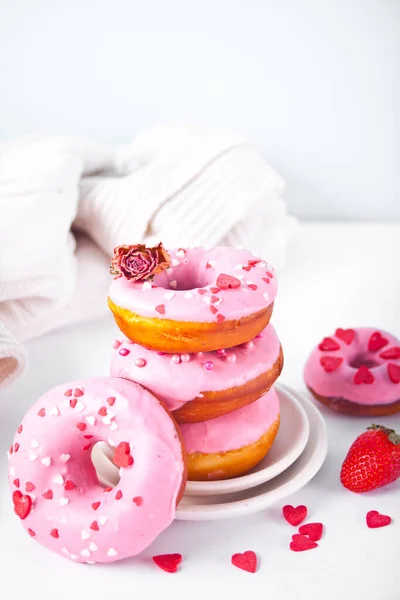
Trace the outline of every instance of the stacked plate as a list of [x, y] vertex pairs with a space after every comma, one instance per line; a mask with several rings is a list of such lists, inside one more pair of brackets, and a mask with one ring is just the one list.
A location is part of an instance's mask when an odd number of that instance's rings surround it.
[[[307, 397], [281, 384], [277, 384], [275, 388], [279, 394], [281, 410], [281, 422], [279, 432], [269, 453], [261, 463], [246, 475], [229, 480], [202, 482], [188, 482], [184, 495], [177, 509], [176, 518], [182, 520], [209, 520], [234, 517], [262, 510], [299, 490], [311, 480], [321, 467], [326, 457], [328, 447], [326, 425], [319, 411]], [[106, 485], [115, 485], [118, 480], [118, 470], [111, 462], [112, 449], [106, 445], [96, 444], [96, 454], [92, 456], [100, 481]]]

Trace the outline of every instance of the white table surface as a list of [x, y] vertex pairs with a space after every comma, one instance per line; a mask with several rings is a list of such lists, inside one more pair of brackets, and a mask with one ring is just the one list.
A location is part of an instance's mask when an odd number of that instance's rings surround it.
[[[21, 379], [1, 393], [0, 432], [0, 599], [71, 600], [122, 598], [143, 599], [156, 597], [177, 600], [258, 598], [280, 600], [309, 600], [321, 597], [327, 600], [358, 598], [365, 600], [397, 600], [400, 596], [400, 485], [396, 484], [369, 494], [355, 495], [342, 488], [339, 481], [340, 466], [351, 442], [370, 423], [372, 419], [342, 417], [323, 409], [328, 425], [330, 449], [327, 460], [318, 475], [302, 490], [286, 500], [293, 505], [304, 503], [309, 507], [309, 520], [321, 520], [326, 526], [325, 534], [316, 550], [296, 554], [289, 550], [290, 535], [296, 531], [281, 518], [281, 505], [248, 517], [210, 522], [176, 522], [166, 531], [138, 558], [103, 566], [78, 565], [47, 551], [28, 537], [13, 514], [6, 479], [6, 450], [25, 411], [42, 392], [56, 384], [80, 377], [107, 374], [111, 340], [115, 337], [115, 327], [110, 316], [102, 321], [54, 333], [28, 344], [32, 367]], [[301, 226], [289, 250], [287, 267], [280, 277], [280, 287], [273, 318], [284, 348], [286, 361], [281, 381], [302, 390], [302, 368], [309, 351], [325, 335], [332, 333], [337, 326], [346, 327], [369, 325], [386, 329], [400, 336], [400, 284], [399, 253], [400, 225], [307, 223]], [[168, 574], [155, 567], [148, 557], [166, 552], [180, 552], [185, 558], [178, 574]], [[261, 559], [258, 572], [253, 576], [230, 565], [231, 554], [253, 549]], [[394, 522], [386, 528], [371, 530], [365, 526], [365, 513], [372, 509], [391, 515]], [[389, 426], [400, 426], [399, 415], [378, 420]]]

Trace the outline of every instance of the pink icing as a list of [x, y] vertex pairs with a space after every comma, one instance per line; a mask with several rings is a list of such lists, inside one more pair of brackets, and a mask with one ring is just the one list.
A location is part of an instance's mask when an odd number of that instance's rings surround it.
[[[335, 350], [321, 350], [319, 346], [313, 350], [305, 365], [304, 378], [307, 386], [319, 395], [330, 398], [341, 398], [361, 404], [370, 405], [392, 403], [400, 399], [400, 385], [392, 382], [387, 371], [390, 364], [400, 367], [400, 358], [385, 358], [381, 356], [394, 348], [399, 348], [399, 340], [387, 332], [371, 328], [358, 328], [350, 331], [354, 331], [354, 339], [350, 341], [352, 334], [348, 338], [346, 342], [335, 332], [322, 347], [331, 347], [340, 346]], [[368, 351], [371, 335], [379, 333], [386, 341], [382, 348], [372, 351]], [[371, 376], [365, 378], [374, 381], [371, 383], [355, 383], [355, 377], [356, 373], [362, 365], [366, 366]], [[327, 357], [334, 357], [343, 360], [339, 366], [330, 372], [326, 371], [322, 364]], [[356, 381], [363, 379], [356, 377]]]
[[[9, 457], [9, 484], [13, 493], [18, 490], [33, 501], [31, 512], [21, 521], [31, 536], [47, 548], [78, 562], [108, 562], [136, 555], [151, 543], [174, 519], [177, 496], [181, 486], [184, 468], [180, 441], [172, 420], [156, 399], [148, 392], [132, 382], [110, 378], [97, 378], [60, 385], [45, 393], [27, 413], [14, 438], [13, 450]], [[122, 442], [127, 442], [134, 461], [132, 466], [120, 468], [120, 481], [116, 487], [107, 492], [99, 485], [90, 456], [92, 445], [99, 441], [105, 441], [115, 448]]]
[[240, 448], [255, 442], [269, 429], [279, 416], [279, 397], [273, 388], [256, 401], [236, 411], [208, 421], [190, 424], [184, 424], [180, 425], [186, 449], [188, 453], [200, 452], [205, 454], [223, 452]]
[[[191, 249], [174, 249], [169, 251], [172, 260], [170, 268], [154, 277], [153, 282], [135, 283], [123, 277], [114, 280], [110, 286], [109, 297], [118, 306], [145, 317], [154, 317], [187, 322], [217, 322], [223, 318], [236, 319], [252, 314], [266, 308], [274, 301], [277, 291], [277, 283], [273, 268], [264, 261], [257, 259], [251, 252], [228, 247], [218, 247], [208, 250], [200, 247]], [[217, 278], [222, 274], [232, 276], [241, 281], [239, 289], [230, 289], [217, 290]]]
[[[126, 378], [141, 384], [147, 388], [163, 401], [170, 410], [176, 410], [189, 401], [202, 396], [202, 392], [219, 391], [245, 384], [270, 369], [277, 359], [280, 351], [280, 343], [273, 326], [269, 324], [265, 329], [261, 337], [257, 337], [251, 342], [226, 350], [186, 355], [174, 355], [159, 353], [126, 340], [116, 349], [112, 351], [110, 372], [112, 376]], [[145, 360], [145, 366], [139, 368], [136, 362], [140, 359]], [[120, 349], [130, 349], [129, 355], [121, 355]]]

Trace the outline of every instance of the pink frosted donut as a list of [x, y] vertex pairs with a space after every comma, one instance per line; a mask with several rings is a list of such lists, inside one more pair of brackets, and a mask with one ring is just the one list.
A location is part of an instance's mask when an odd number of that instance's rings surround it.
[[269, 389], [281, 372], [283, 360], [280, 342], [273, 327], [270, 323], [264, 331], [251, 341], [231, 349], [204, 353], [168, 354], [147, 349], [127, 340], [123, 342], [116, 340], [113, 344], [110, 372], [112, 376], [126, 378], [141, 384], [163, 401], [169, 410], [174, 411], [174, 416], [178, 422], [195, 422], [217, 417], [243, 406], [242, 399], [247, 403], [255, 400]]
[[279, 427], [280, 413], [279, 398], [275, 390], [271, 388], [269, 392], [251, 404], [236, 411], [215, 419], [200, 423], [186, 424], [180, 426], [185, 447], [188, 454], [188, 480], [200, 480], [221, 479], [241, 475], [253, 467], [265, 457], [275, 438]]
[[[78, 562], [109, 562], [136, 555], [151, 543], [173, 520], [177, 502], [185, 484], [186, 470], [180, 439], [171, 416], [151, 394], [136, 384], [125, 380], [109, 378], [97, 378], [60, 385], [45, 393], [28, 412], [18, 429], [9, 452], [9, 482], [16, 512], [30, 536], [49, 549]], [[113, 461], [119, 468], [120, 480], [115, 488], [100, 487], [91, 458], [91, 449], [98, 441], [105, 441], [115, 449]]]
[[226, 247], [217, 247], [209, 250], [201, 248], [168, 250], [171, 260], [170, 267], [154, 276], [153, 281], [134, 282], [121, 275], [112, 282], [109, 293], [109, 306], [121, 331], [131, 340], [149, 348], [170, 353], [208, 351], [235, 346], [253, 338], [266, 326], [271, 316], [277, 289], [276, 278], [272, 267], [248, 251]]
[[386, 332], [371, 328], [342, 329], [338, 328], [333, 336], [325, 338], [312, 352], [305, 366], [304, 375], [305, 382], [315, 397], [334, 410], [350, 414], [367, 415], [381, 415], [392, 414], [400, 411], [400, 344], [398, 339]]

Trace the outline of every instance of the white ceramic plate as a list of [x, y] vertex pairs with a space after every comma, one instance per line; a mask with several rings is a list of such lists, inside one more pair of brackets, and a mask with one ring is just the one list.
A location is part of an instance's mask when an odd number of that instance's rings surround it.
[[277, 436], [267, 456], [251, 471], [246, 475], [222, 481], [188, 481], [185, 490], [185, 495], [202, 495], [216, 495], [237, 492], [254, 487], [271, 480], [290, 466], [302, 453], [309, 437], [309, 424], [307, 415], [300, 401], [293, 395], [286, 393], [278, 383], [275, 388], [279, 395], [281, 423]]
[[210, 520], [235, 517], [260, 511], [294, 493], [303, 487], [311, 480], [321, 467], [328, 451], [326, 424], [317, 408], [303, 395], [285, 386], [279, 385], [280, 393], [293, 399], [297, 399], [303, 407], [307, 415], [310, 428], [310, 434], [304, 450], [296, 461], [282, 473], [273, 479], [257, 487], [253, 487], [247, 490], [225, 495], [203, 496], [194, 496], [184, 495], [177, 509], [176, 519], [183, 520]]

